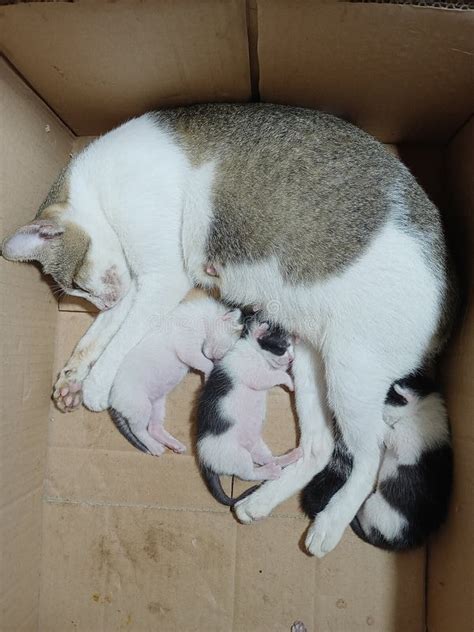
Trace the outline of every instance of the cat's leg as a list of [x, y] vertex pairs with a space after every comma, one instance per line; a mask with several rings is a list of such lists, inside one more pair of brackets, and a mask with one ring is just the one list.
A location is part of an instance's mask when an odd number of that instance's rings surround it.
[[70, 412], [79, 406], [83, 400], [82, 388], [83, 382], [89, 373], [93, 365], [100, 356], [125, 319], [132, 305], [135, 294], [135, 288], [133, 284], [126, 296], [112, 309], [99, 313], [92, 324], [76, 346], [67, 363], [60, 373], [54, 386], [53, 397], [57, 407], [64, 412]]
[[264, 441], [260, 438], [257, 443], [250, 451], [253, 463], [260, 465], [264, 465], [268, 463], [273, 462], [275, 458], [272, 453], [270, 449]]
[[382, 414], [385, 397], [393, 380], [392, 368], [390, 362], [384, 363], [382, 355], [370, 352], [367, 345], [360, 345], [339, 339], [335, 342], [328, 341], [329, 348], [326, 358], [326, 363], [329, 401], [334, 411], [342, 437], [349, 453], [352, 457], [352, 469], [346, 482], [332, 497], [322, 512], [317, 515], [308, 532], [306, 543], [307, 550], [318, 557], [322, 557], [334, 548], [366, 498], [370, 495], [378, 471], [380, 460], [380, 447], [385, 429]]
[[108, 405], [110, 390], [117, 371], [126, 354], [153, 328], [159, 327], [172, 309], [182, 300], [189, 289], [190, 285], [184, 274], [177, 274], [175, 279], [167, 279], [157, 273], [150, 273], [137, 279], [137, 292], [132, 306], [124, 322], [92, 369], [84, 385], [84, 403], [91, 410], [98, 411], [106, 409]]
[[253, 493], [236, 505], [236, 515], [241, 522], [248, 523], [266, 516], [279, 504], [299, 491], [320, 471], [325, 467], [332, 453], [334, 444], [331, 427], [331, 416], [328, 410], [326, 400], [326, 387], [322, 359], [319, 353], [313, 350], [308, 344], [301, 342], [295, 349], [295, 358], [292, 369], [295, 385], [295, 396], [301, 435], [300, 444], [303, 454], [299, 460], [284, 469], [278, 481], [266, 483]]
[[245, 373], [244, 382], [248, 387], [254, 390], [268, 390], [276, 386], [285, 385], [290, 391], [294, 391], [294, 385], [291, 376], [286, 372], [282, 370], [262, 370], [259, 366], [259, 369], [250, 369]]
[[187, 338], [182, 339], [177, 341], [176, 348], [176, 353], [180, 361], [187, 366], [199, 371], [203, 373], [207, 379], [214, 366], [213, 362], [205, 356], [199, 346], [194, 346], [193, 343], [187, 344]]
[[251, 451], [251, 455], [254, 462], [259, 465], [264, 465], [271, 462], [278, 464], [282, 468], [296, 462], [303, 456], [303, 452], [302, 448], [298, 447], [281, 456], [274, 456], [270, 449], [261, 438], [258, 443]]
[[160, 456], [167, 450], [164, 444], [156, 440], [146, 429], [140, 428], [134, 432], [135, 435], [140, 442], [144, 444], [150, 453], [154, 456]]
[[253, 457], [249, 451], [242, 447], [234, 450], [232, 456], [232, 460], [234, 463], [234, 475], [243, 480], [253, 481], [258, 480], [274, 480], [280, 477], [282, 470], [280, 466], [272, 462], [269, 462], [257, 468], [254, 463]]
[[148, 432], [153, 438], [173, 451], [177, 453], [184, 453], [186, 450], [186, 446], [179, 441], [164, 429], [164, 423], [166, 399], [165, 397], [161, 397], [153, 402], [151, 415], [148, 427]]
[[285, 454], [278, 456], [274, 457], [274, 462], [281, 466], [283, 468], [287, 467], [287, 466], [297, 462], [303, 455], [303, 451], [301, 447], [298, 447], [293, 449]]

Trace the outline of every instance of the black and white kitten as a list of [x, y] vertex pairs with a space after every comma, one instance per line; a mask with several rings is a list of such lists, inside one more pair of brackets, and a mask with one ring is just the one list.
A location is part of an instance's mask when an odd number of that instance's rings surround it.
[[[402, 550], [417, 547], [424, 543], [427, 537], [441, 525], [447, 514], [452, 483], [453, 458], [447, 414], [443, 399], [431, 380], [421, 374], [414, 374], [394, 383], [387, 396], [384, 411], [384, 420], [387, 426], [379, 471], [374, 491], [363, 504], [351, 524], [353, 531], [363, 540], [377, 547], [392, 550]], [[322, 511], [335, 493], [344, 484], [352, 468], [352, 458], [340, 436], [336, 436], [336, 445], [329, 465], [313, 479], [303, 492], [302, 503], [304, 511], [312, 518]]]

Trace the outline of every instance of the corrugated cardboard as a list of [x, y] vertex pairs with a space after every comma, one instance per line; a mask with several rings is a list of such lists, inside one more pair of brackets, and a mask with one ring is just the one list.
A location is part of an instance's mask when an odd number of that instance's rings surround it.
[[[36, 267], [9, 263], [0, 258], [0, 329], [1, 333], [0, 426], [0, 551], [0, 601], [1, 609], [0, 630], [37, 630], [40, 582], [42, 502], [47, 444], [48, 414], [57, 317], [57, 302]], [[48, 109], [16, 75], [4, 61], [0, 61], [0, 134], [2, 141], [0, 179], [0, 232], [2, 236], [29, 220], [41, 202], [58, 170], [67, 161], [73, 137]]]
[[[348, 531], [339, 547], [321, 562], [306, 555], [302, 547], [306, 525], [295, 497], [277, 509], [268, 520], [249, 526], [240, 525], [206, 493], [195, 464], [192, 441], [192, 412], [201, 377], [191, 373], [167, 400], [167, 428], [190, 447], [186, 455], [156, 458], [138, 453], [116, 431], [106, 413], [94, 414], [82, 409], [71, 415], [60, 414], [49, 401], [51, 382], [93, 317], [90, 306], [69, 300], [58, 305], [36, 267], [1, 262], [2, 316], [1, 579], [0, 630], [53, 632], [182, 631], [288, 632], [294, 620], [303, 620], [309, 632], [421, 632], [425, 627], [427, 589], [429, 632], [469, 632], [473, 627], [470, 600], [472, 589], [472, 502], [472, 457], [468, 449], [472, 414], [472, 309], [467, 313], [446, 357], [445, 376], [456, 451], [456, 492], [450, 521], [430, 546], [427, 582], [425, 550], [395, 556], [367, 546]], [[472, 270], [472, 125], [462, 128], [448, 148], [442, 143], [463, 126], [472, 105], [466, 89], [472, 73], [470, 47], [471, 13], [399, 6], [272, 0], [237, 0], [80, 2], [70, 3], [30, 3], [0, 8], [4, 51], [33, 87], [28, 87], [6, 64], [1, 67], [3, 144], [1, 194], [2, 235], [31, 217], [60, 167], [89, 138], [74, 138], [31, 89], [41, 94], [70, 127], [84, 134], [102, 133], [119, 120], [154, 106], [203, 100], [245, 100], [260, 93], [265, 100], [316, 105], [347, 115], [385, 141], [424, 139], [427, 143], [393, 147], [442, 209], [462, 268]], [[276, 454], [296, 445], [296, 426], [289, 396], [279, 388], [270, 392], [266, 438]], [[228, 493], [239, 494], [244, 485], [224, 479]]]

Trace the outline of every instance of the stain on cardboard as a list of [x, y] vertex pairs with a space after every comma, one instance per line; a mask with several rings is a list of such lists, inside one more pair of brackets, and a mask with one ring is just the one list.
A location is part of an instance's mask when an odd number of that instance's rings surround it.
[[154, 614], [161, 614], [163, 615], [171, 611], [171, 608], [167, 607], [163, 605], [158, 602], [150, 602], [147, 607], [150, 612]]
[[110, 595], [106, 595], [102, 596], [100, 594], [96, 592], [92, 594], [91, 599], [96, 603], [106, 603], [110, 604], [112, 601], [112, 599]]
[[178, 540], [174, 532], [161, 526], [157, 527], [149, 527], [145, 535], [145, 545], [143, 548], [144, 551], [151, 560], [158, 562], [159, 558], [159, 551], [161, 547], [170, 552], [175, 552], [179, 545]]
[[99, 539], [98, 548], [98, 552], [99, 570], [101, 571], [105, 568], [109, 568], [111, 564], [112, 552], [109, 547], [106, 536], [102, 535]]
[[336, 607], [340, 609], [345, 609], [347, 606], [347, 604], [345, 600], [343, 599], [338, 599], [336, 602]]

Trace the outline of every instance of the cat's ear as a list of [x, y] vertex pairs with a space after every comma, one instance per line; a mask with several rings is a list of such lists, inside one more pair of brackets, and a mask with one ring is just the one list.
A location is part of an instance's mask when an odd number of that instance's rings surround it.
[[64, 232], [65, 228], [55, 221], [47, 220], [34, 220], [34, 221], [20, 228], [4, 240], [2, 246], [2, 256], [11, 261], [27, 261], [36, 260], [41, 261], [42, 257], [46, 248], [50, 247], [54, 240], [60, 237]]
[[238, 308], [226, 312], [222, 317], [222, 320], [225, 321], [231, 320], [233, 321], [237, 321], [240, 319], [241, 315], [241, 310]]
[[268, 331], [270, 327], [269, 323], [265, 322], [258, 324], [253, 333], [254, 337], [257, 339], [261, 337], [264, 333]]
[[244, 326], [240, 321], [242, 314], [241, 310], [238, 308], [226, 312], [222, 317], [222, 320], [226, 322], [230, 322], [233, 328], [237, 331], [242, 331]]

